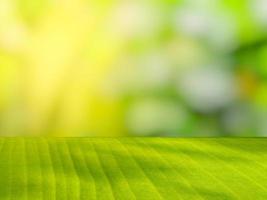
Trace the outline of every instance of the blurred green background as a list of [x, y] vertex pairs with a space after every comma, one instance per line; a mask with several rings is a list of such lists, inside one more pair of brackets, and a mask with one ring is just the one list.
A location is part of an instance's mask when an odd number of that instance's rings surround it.
[[115, 0], [111, 1], [99, 0], [0, 0], [0, 134], [8, 136], [27, 135], [72, 136], [125, 136], [129, 135], [146, 136], [263, 136], [267, 134], [267, 0], [259, 0]]

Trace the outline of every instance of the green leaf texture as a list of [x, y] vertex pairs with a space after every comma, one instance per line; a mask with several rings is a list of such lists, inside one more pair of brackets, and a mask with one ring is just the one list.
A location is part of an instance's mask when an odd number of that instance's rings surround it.
[[218, 199], [267, 200], [267, 139], [237, 139], [221, 139], [204, 138], [200, 139], [144, 138], [123, 138], [119, 139], [111, 138], [1, 138], [0, 143], [0, 199], [18, 200], [23, 199], [42, 199], [46, 200], [59, 199], [77, 200], [100, 199], [106, 200], [113, 199], [129, 200], [142, 199], [146, 200], [169, 199], [180, 200], [209, 199], [214, 200]]

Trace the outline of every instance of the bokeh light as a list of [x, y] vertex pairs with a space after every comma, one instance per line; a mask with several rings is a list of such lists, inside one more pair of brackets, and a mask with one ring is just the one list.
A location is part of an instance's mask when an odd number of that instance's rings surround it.
[[239, 0], [235, 1], [225, 0], [158, 0], [154, 1], [144, 0], [111, 1], [73, 0], [0, 0], [0, 134], [9, 136], [22, 135], [77, 136], [189, 136], [265, 136], [267, 132], [266, 120], [267, 108], [267, 4], [265, 0]]

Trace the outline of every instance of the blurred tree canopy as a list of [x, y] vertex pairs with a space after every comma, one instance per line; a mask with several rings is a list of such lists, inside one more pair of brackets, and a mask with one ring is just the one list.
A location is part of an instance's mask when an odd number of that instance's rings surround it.
[[263, 0], [176, 0], [131, 0], [127, 1], [57, 0], [0, 0], [0, 135], [39, 135], [90, 136], [150, 135], [175, 136], [265, 136], [267, 129], [266, 113], [267, 109], [267, 39], [266, 35], [267, 21], [267, 2]]

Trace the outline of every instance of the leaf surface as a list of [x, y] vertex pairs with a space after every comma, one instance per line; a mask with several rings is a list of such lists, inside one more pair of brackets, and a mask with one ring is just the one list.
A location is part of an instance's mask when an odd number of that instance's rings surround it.
[[213, 199], [267, 199], [267, 140], [252, 138], [192, 138], [184, 139], [162, 138], [31, 138], [0, 138], [0, 199], [43, 199], [47, 200], [58, 199], [101, 199], [105, 200], [114, 199], [130, 200], [141, 199], [147, 200], [152, 199]]

